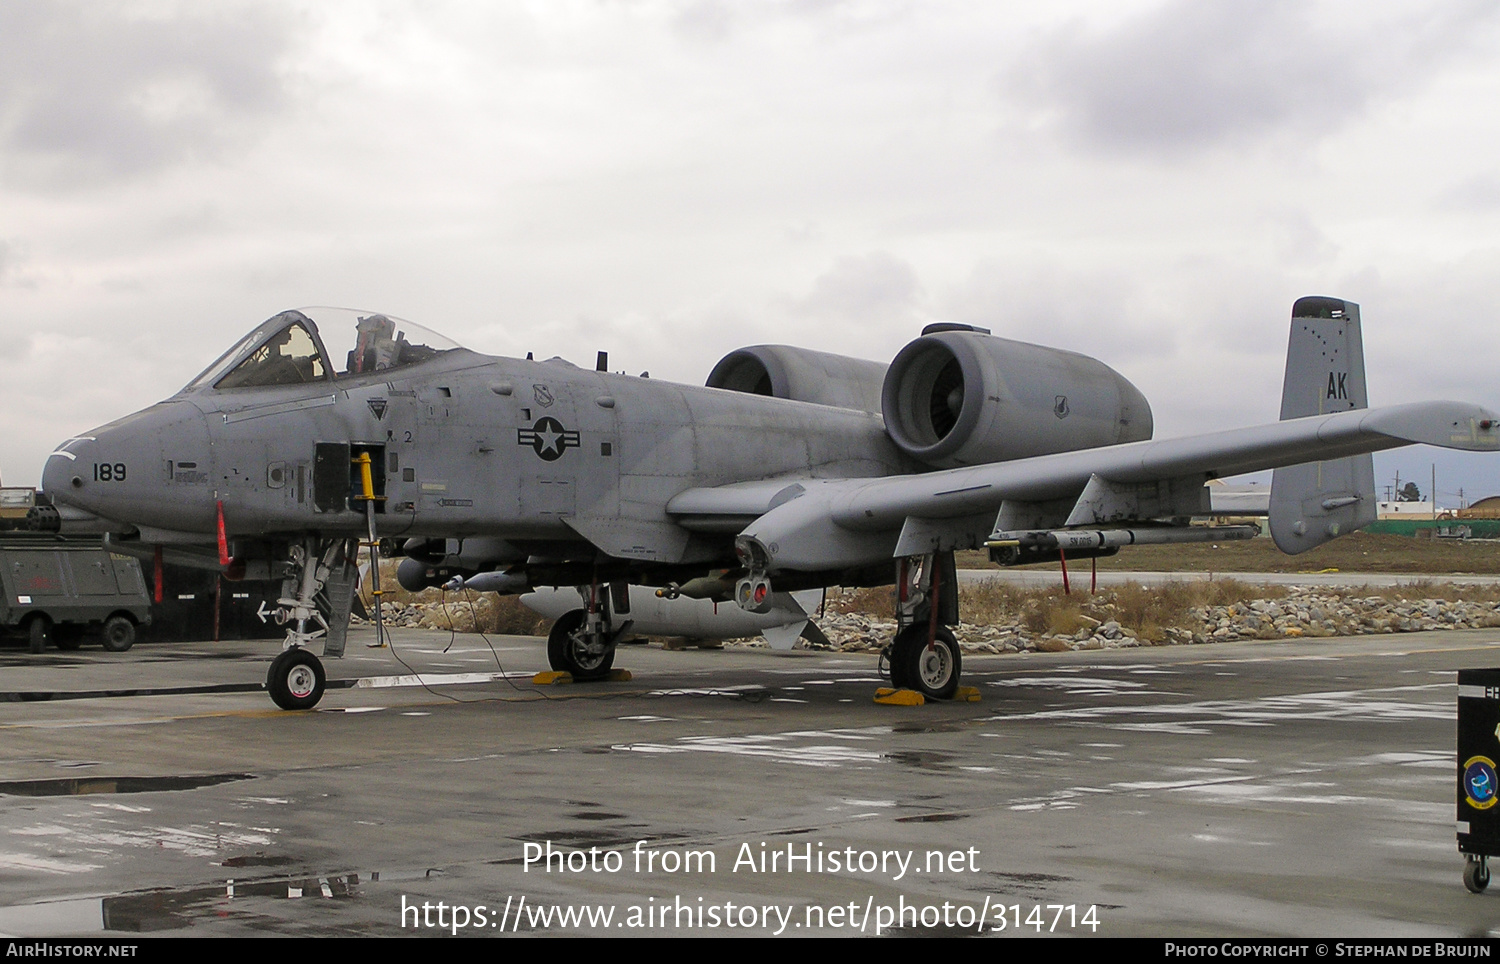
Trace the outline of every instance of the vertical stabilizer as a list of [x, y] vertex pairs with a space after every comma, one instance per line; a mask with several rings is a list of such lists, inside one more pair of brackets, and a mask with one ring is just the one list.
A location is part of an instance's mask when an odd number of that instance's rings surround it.
[[[1293, 306], [1280, 418], [1284, 420], [1367, 408], [1368, 404], [1358, 304], [1327, 297], [1300, 298]], [[1376, 505], [1372, 455], [1365, 455], [1280, 468], [1273, 472], [1269, 523], [1274, 540], [1283, 553], [1298, 554], [1375, 521]]]

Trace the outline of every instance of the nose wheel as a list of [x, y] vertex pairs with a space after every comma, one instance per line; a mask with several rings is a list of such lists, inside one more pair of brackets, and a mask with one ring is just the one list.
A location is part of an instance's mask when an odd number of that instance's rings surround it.
[[324, 692], [326, 681], [325, 672], [320, 660], [308, 650], [298, 647], [285, 650], [273, 660], [267, 675], [266, 687], [273, 701], [280, 707], [287, 710], [307, 710], [316, 706]]

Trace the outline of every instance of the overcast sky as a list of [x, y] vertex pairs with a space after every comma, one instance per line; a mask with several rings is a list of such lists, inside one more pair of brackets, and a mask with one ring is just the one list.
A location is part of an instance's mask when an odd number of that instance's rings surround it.
[[[1134, 381], [1154, 404], [1158, 438], [1275, 420], [1291, 302], [1303, 294], [1334, 294], [1362, 304], [1372, 404], [1450, 397], [1500, 408], [1495, 343], [1500, 315], [1500, 12], [1494, 2], [1056, 2], [1049, 4], [808, 0], [779, 2], [290, 3], [0, 2], [0, 468], [5, 484], [33, 484], [56, 442], [172, 394], [248, 328], [281, 309], [318, 303], [377, 309], [424, 324], [478, 351], [591, 360], [608, 349], [613, 367], [700, 384], [716, 359], [742, 344], [781, 342], [887, 360], [929, 320], [956, 320], [1098, 356]], [[1500, 492], [1500, 461], [1471, 456], [1439, 466], [1440, 491]], [[1379, 483], [1399, 470], [1427, 490], [1430, 451], [1377, 457]]]

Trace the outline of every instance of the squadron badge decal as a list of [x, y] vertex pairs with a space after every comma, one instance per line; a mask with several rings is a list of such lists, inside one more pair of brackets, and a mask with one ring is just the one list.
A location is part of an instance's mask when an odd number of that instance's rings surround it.
[[536, 421], [532, 428], [518, 428], [518, 445], [530, 446], [539, 457], [547, 461], [554, 461], [561, 457], [566, 449], [580, 446], [580, 432], [566, 430], [560, 421], [550, 416], [544, 416]]
[[1485, 810], [1495, 806], [1497, 799], [1497, 776], [1494, 762], [1485, 756], [1474, 756], [1465, 762], [1462, 778], [1462, 785], [1467, 801], [1471, 807], [1480, 810]]

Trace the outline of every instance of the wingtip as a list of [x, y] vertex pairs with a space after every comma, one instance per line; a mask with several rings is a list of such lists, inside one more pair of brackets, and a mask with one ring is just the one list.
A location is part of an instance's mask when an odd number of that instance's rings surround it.
[[1367, 428], [1408, 442], [1469, 451], [1500, 451], [1500, 415], [1484, 407], [1468, 403], [1448, 401], [1434, 401], [1371, 410], [1363, 423]]

